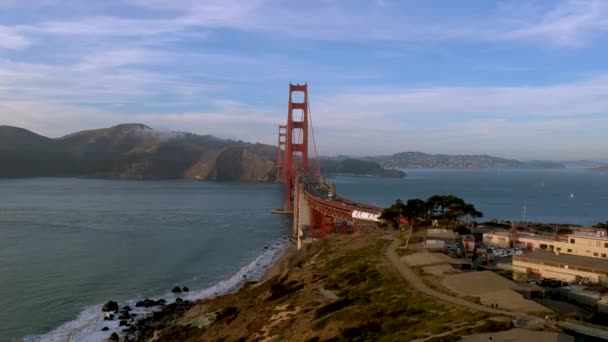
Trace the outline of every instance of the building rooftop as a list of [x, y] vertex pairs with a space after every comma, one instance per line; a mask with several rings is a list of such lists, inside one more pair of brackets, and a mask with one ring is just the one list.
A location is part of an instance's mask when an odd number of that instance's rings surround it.
[[574, 269], [588, 272], [605, 274], [608, 275], [608, 259], [604, 259], [591, 257], [566, 254], [557, 254], [541, 250], [523, 254], [523, 255], [513, 257], [513, 261], [519, 260], [524, 262], [541, 263], [545, 265], [570, 269]]
[[494, 231], [484, 232], [484, 234], [494, 235], [501, 236], [510, 236], [510, 232], [509, 231], [505, 231], [497, 230], [498, 231]]

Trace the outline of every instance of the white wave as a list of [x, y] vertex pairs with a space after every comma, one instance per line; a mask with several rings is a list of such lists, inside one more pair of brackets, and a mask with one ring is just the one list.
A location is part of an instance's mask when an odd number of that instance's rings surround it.
[[[101, 311], [101, 305], [88, 307], [74, 320], [67, 322], [47, 334], [26, 336], [24, 342], [78, 342], [82, 341], [89, 342], [105, 342], [113, 331], [121, 334], [123, 327], [119, 327], [119, 320], [107, 321], [103, 320], [103, 315]], [[237, 291], [246, 281], [259, 281], [272, 264], [282, 255], [290, 243], [289, 238], [286, 237], [272, 243], [265, 251], [252, 262], [242, 268], [230, 278], [220, 282], [213, 286], [199, 291], [193, 290], [179, 294], [167, 293], [159, 298], [168, 299], [166, 303], [171, 303], [178, 297], [187, 300], [193, 301], [225, 294]], [[137, 300], [130, 300], [120, 304], [120, 306], [129, 305], [132, 313], [136, 313], [138, 319], [146, 316], [159, 309], [159, 307], [147, 308], [135, 307]], [[109, 331], [100, 331], [104, 327], [108, 327]]]

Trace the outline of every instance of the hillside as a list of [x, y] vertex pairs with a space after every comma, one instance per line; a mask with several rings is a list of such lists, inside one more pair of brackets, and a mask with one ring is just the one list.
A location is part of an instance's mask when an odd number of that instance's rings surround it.
[[357, 159], [348, 158], [344, 159], [323, 158], [320, 159], [321, 173], [325, 175], [335, 175], [339, 174], [348, 175], [361, 175], [394, 178], [401, 178], [405, 177], [405, 173], [403, 171], [394, 169], [386, 169], [376, 162], [359, 160]]
[[608, 165], [603, 165], [605, 166], [601, 166], [590, 168], [590, 170], [598, 172], [607, 173], [608, 173]]
[[185, 178], [207, 180], [245, 180], [252, 181], [273, 179], [275, 170], [276, 147], [260, 144], [255, 144], [219, 139], [210, 135], [199, 135], [188, 133], [160, 132], [141, 124], [124, 124], [108, 128], [78, 132], [56, 139], [51, 139], [20, 128], [8, 126], [0, 126], [0, 177], [63, 176], [138, 179], [168, 179]]
[[365, 158], [368, 160], [378, 162], [382, 167], [389, 168], [399, 168], [403, 169], [414, 168], [434, 168], [457, 169], [473, 169], [496, 168], [561, 168], [565, 166], [554, 162], [538, 161], [524, 162], [516, 160], [496, 157], [487, 155], [458, 155], [436, 154], [429, 154], [418, 152], [404, 152], [395, 154], [388, 156], [376, 156]]

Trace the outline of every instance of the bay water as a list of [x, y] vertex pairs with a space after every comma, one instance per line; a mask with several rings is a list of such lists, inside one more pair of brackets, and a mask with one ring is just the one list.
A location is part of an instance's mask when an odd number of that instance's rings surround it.
[[[146, 297], [173, 299], [170, 289], [174, 286], [188, 286], [192, 291], [181, 297], [194, 299], [221, 293], [261, 274], [281, 252], [291, 231], [291, 218], [270, 214], [270, 210], [282, 206], [284, 191], [282, 184], [260, 183], [225, 183], [182, 181], [134, 181], [38, 178], [0, 180], [0, 313], [0, 340], [57, 341], [108, 338], [96, 333], [104, 322], [99, 320], [101, 304], [111, 298], [123, 303]], [[396, 199], [425, 198], [434, 194], [454, 194], [472, 203], [485, 214], [485, 219], [495, 218], [521, 220], [523, 205], [527, 208], [527, 219], [531, 221], [580, 224], [587, 225], [608, 220], [608, 175], [590, 172], [583, 169], [561, 169], [557, 170], [408, 170], [405, 179], [388, 179], [361, 177], [338, 177], [327, 180], [337, 184], [338, 194], [359, 201], [385, 207]]]

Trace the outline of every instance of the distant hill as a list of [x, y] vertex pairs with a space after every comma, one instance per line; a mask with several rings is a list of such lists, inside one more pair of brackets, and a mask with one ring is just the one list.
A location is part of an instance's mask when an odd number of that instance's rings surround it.
[[598, 172], [608, 173], [608, 165], [604, 165], [602, 166], [601, 166], [590, 168], [590, 170]]
[[367, 157], [366, 160], [377, 162], [383, 167], [388, 168], [398, 168], [402, 169], [415, 168], [434, 168], [457, 169], [474, 169], [497, 168], [564, 168], [563, 164], [553, 162], [541, 161], [522, 162], [517, 160], [502, 158], [486, 155], [458, 155], [436, 154], [428, 154], [420, 152], [404, 152], [395, 154], [388, 156], [377, 156]]
[[576, 161], [566, 161], [562, 162], [564, 165], [574, 167], [595, 168], [601, 167], [604, 166], [608, 166], [607, 162], [598, 161], [586, 160], [580, 160]]
[[185, 178], [207, 180], [269, 180], [275, 178], [276, 147], [270, 145], [246, 143], [238, 141], [220, 139], [210, 135], [199, 135], [188, 133], [160, 132], [142, 124], [124, 124], [108, 128], [78, 132], [56, 139], [51, 139], [20, 128], [8, 126], [0, 126], [0, 177], [63, 176], [138, 179], [160, 179]]
[[335, 175], [339, 174], [348, 175], [362, 175], [382, 177], [393, 178], [404, 178], [406, 175], [403, 171], [394, 169], [385, 169], [378, 162], [367, 161], [350, 158], [342, 158], [338, 157], [336, 158], [321, 158], [320, 161], [321, 173], [325, 175]]

